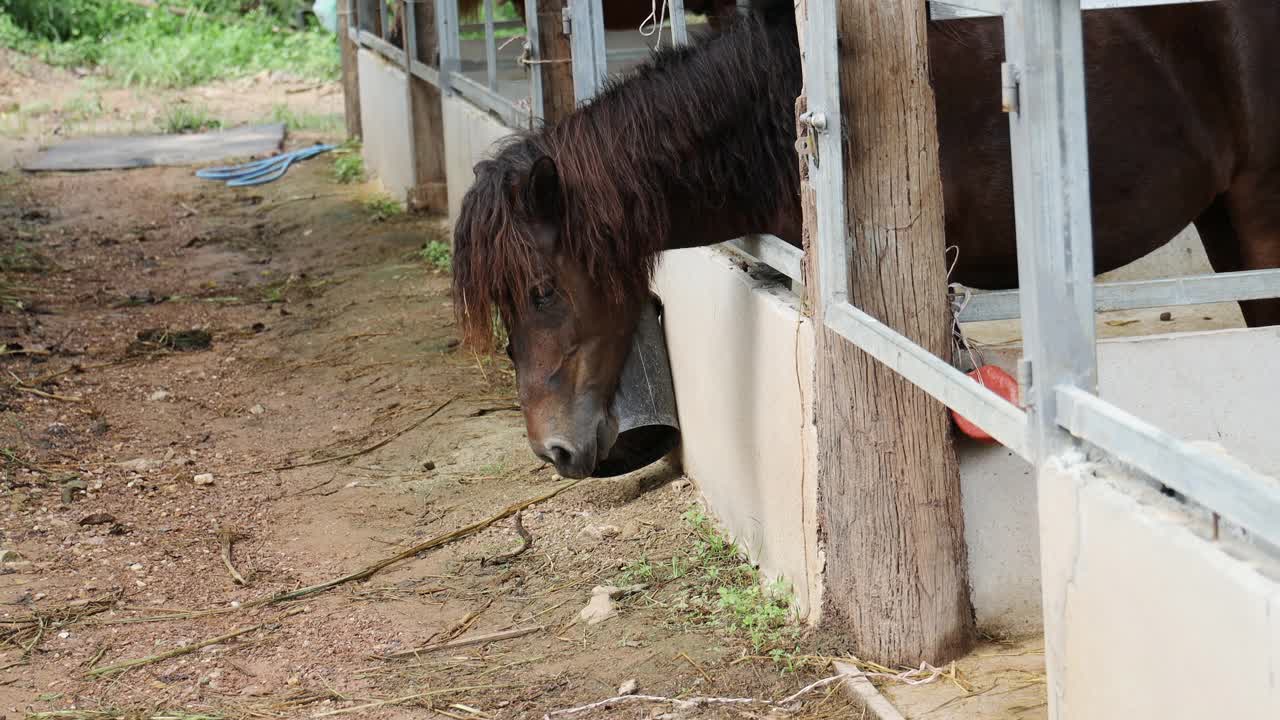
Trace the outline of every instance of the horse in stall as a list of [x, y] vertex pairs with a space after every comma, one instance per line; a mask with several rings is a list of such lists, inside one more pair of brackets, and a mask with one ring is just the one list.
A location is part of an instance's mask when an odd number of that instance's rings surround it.
[[[803, 80], [791, 2], [749, 15], [692, 46], [664, 50], [557, 124], [513, 137], [477, 167], [455, 228], [454, 284], [457, 313], [469, 343], [491, 342], [495, 312], [506, 326], [531, 448], [566, 477], [587, 477], [613, 447], [618, 427], [608, 410], [657, 258], [663, 250], [716, 244], [748, 233], [769, 232], [799, 246], [802, 228], [793, 108]], [[1226, 0], [1222, 2], [1085, 13], [1084, 32], [1096, 272], [1112, 270], [1152, 252], [1194, 222], [1216, 272], [1280, 267], [1280, 44], [1280, 4], [1270, 0]], [[973, 19], [931, 25], [928, 42], [938, 113], [947, 243], [960, 247], [951, 280], [980, 289], [1013, 289], [1018, 283], [1008, 118], [1000, 110], [1001, 20]], [[1280, 299], [1240, 302], [1247, 324], [1280, 325]]]

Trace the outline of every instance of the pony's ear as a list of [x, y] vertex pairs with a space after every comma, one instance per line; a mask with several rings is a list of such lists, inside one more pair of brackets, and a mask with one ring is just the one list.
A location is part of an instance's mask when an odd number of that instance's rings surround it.
[[554, 221], [560, 218], [562, 207], [562, 192], [559, 174], [555, 162], [551, 157], [544, 155], [535, 162], [530, 170], [528, 179], [525, 185], [526, 199], [529, 207], [539, 219]]

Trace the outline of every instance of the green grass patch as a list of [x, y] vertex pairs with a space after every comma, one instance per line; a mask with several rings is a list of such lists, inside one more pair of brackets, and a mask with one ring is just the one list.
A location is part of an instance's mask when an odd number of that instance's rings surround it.
[[363, 182], [365, 178], [365, 174], [362, 155], [358, 144], [354, 144], [340, 149], [335, 152], [334, 167], [334, 177], [338, 183], [349, 184]]
[[169, 107], [158, 119], [159, 128], [163, 133], [174, 134], [193, 133], [222, 127], [222, 121], [213, 115], [207, 107], [180, 103]]
[[404, 209], [401, 203], [385, 195], [378, 195], [364, 201], [365, 210], [373, 221], [382, 222], [403, 214]]
[[150, 87], [183, 87], [215, 80], [253, 75], [265, 71], [281, 71], [304, 79], [329, 80], [339, 77], [340, 59], [336, 36], [318, 29], [294, 30], [262, 6], [240, 15], [237, 8], [219, 8], [217, 2], [172, 2], [168, 4], [192, 9], [182, 16], [161, 8], [143, 8], [123, 0], [0, 0], [0, 44], [60, 66], [98, 66], [118, 83]]
[[657, 563], [644, 558], [625, 566], [619, 579], [620, 585], [643, 584], [654, 586], [674, 586], [674, 598], [664, 599], [667, 605], [687, 620], [725, 628], [748, 640], [755, 652], [768, 654], [783, 663], [791, 657], [799, 631], [791, 621], [792, 593], [783, 581], [763, 585], [758, 570], [749, 562], [736, 544], [719, 533], [714, 524], [701, 509], [691, 508], [681, 516], [693, 538], [688, 553]]
[[330, 113], [300, 113], [283, 104], [278, 104], [273, 107], [271, 121], [284, 123], [291, 131], [312, 131], [326, 133], [337, 133], [345, 129], [345, 118], [341, 115]]
[[439, 273], [451, 273], [451, 248], [448, 243], [436, 240], [431, 240], [419, 251], [419, 255], [426, 264]]

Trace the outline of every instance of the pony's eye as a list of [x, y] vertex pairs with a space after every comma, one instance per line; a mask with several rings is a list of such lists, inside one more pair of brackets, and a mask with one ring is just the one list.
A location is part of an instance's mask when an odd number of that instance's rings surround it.
[[554, 300], [556, 293], [554, 287], [548, 286], [540, 286], [533, 289], [531, 296], [533, 305], [537, 309], [543, 309], [549, 306]]

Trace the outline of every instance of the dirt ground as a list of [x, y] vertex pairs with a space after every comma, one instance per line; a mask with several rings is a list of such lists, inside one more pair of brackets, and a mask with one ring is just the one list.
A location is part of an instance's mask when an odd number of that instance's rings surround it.
[[[418, 545], [565, 486], [528, 451], [506, 358], [478, 356], [457, 346], [446, 277], [424, 263], [417, 250], [447, 232], [443, 219], [400, 215], [379, 220], [365, 203], [373, 188], [335, 184], [330, 156], [309, 160], [272, 185], [238, 191], [195, 178], [190, 167], [31, 176], [11, 168], [43, 145], [76, 134], [149, 131], [169, 103], [197, 100], [228, 124], [268, 117], [282, 103], [298, 116], [340, 112], [338, 89], [265, 76], [176, 93], [124, 90], [10, 54], [0, 56], [0, 296], [0, 494], [0, 717], [533, 717], [609, 697], [630, 680], [641, 694], [780, 698], [831, 672], [824, 662], [759, 657], [748, 639], [696, 606], [697, 574], [653, 583], [617, 601], [617, 615], [594, 626], [576, 620], [595, 586], [623, 584], [636, 564], [695, 562], [696, 533], [682, 516], [699, 498], [669, 465], [618, 480], [584, 482], [519, 514], [533, 547], [507, 561], [483, 562], [522, 546], [511, 517], [435, 550], [412, 551]], [[833, 684], [807, 694], [791, 717], [859, 716]], [[365, 578], [288, 600], [278, 596], [340, 577], [407, 550], [407, 558]], [[636, 703], [573, 714], [572, 718], [651, 717], [673, 711], [671, 703]], [[679, 710], [681, 717], [766, 717], [771, 708], [759, 703]], [[446, 641], [528, 629], [518, 637], [391, 658], [394, 654]], [[335, 135], [291, 132], [292, 147]], [[75, 115], [88, 94], [98, 109]], [[111, 665], [150, 659], [115, 673]]]
[[[785, 645], [762, 648], [707, 600], [706, 531], [686, 515], [700, 506], [696, 489], [667, 463], [631, 476], [569, 485], [530, 454], [515, 401], [513, 371], [504, 356], [481, 357], [457, 346], [447, 277], [421, 259], [419, 249], [448, 232], [443, 218], [376, 214], [369, 203], [376, 187], [335, 183], [330, 155], [306, 161], [273, 185], [235, 190], [195, 178], [191, 167], [33, 176], [13, 169], [42, 145], [89, 133], [149, 132], [174, 103], [193, 103], [230, 125], [288, 114], [307, 129], [290, 131], [289, 146], [341, 138], [339, 88], [265, 76], [178, 92], [137, 92], [0, 51], [0, 551], [0, 718], [543, 718], [861, 718], [865, 712], [834, 683], [814, 689], [784, 710], [758, 701], [708, 706], [639, 700], [567, 714], [554, 713], [614, 696], [624, 684], [654, 696], [779, 699], [831, 674], [831, 642], [794, 628]], [[637, 583], [604, 622], [589, 625], [578, 617], [597, 587]], [[953, 674], [926, 697], [953, 710], [994, 687]], [[1027, 654], [1014, 644], [984, 645], [986, 653]], [[393, 556], [400, 560], [353, 578], [347, 577]], [[503, 510], [554, 494], [514, 515]]]

